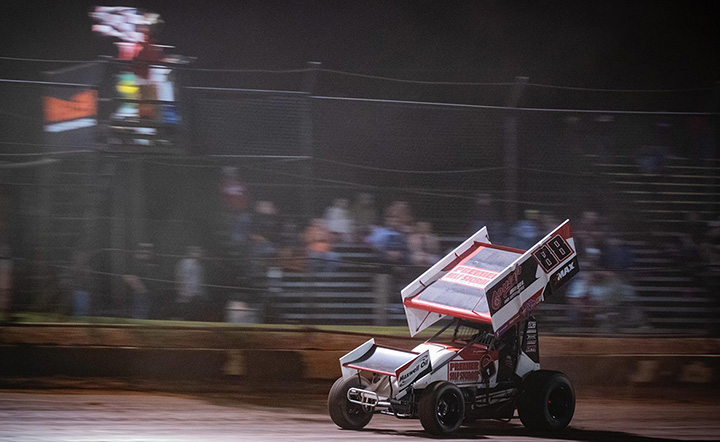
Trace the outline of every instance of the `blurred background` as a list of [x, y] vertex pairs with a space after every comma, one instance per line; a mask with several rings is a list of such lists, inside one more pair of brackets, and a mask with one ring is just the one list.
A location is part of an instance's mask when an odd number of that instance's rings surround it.
[[497, 2], [311, 2], [252, 1], [232, 2], [142, 1], [72, 3], [37, 0], [5, 3], [0, 30], [0, 314], [5, 321], [175, 320], [273, 324], [404, 325], [399, 290], [477, 230], [487, 225], [493, 243], [527, 249], [568, 217], [572, 221], [582, 272], [564, 291], [546, 299], [536, 313], [544, 330], [570, 334], [647, 334], [718, 335], [720, 256], [720, 164], [717, 152], [719, 80], [717, 31], [710, 1], [681, 6], [671, 2], [606, 2], [509, 5]]

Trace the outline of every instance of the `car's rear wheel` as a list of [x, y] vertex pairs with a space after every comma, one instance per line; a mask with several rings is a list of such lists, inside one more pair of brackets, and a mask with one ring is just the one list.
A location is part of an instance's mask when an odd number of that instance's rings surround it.
[[365, 388], [369, 385], [363, 378], [355, 376], [347, 379], [341, 378], [337, 379], [331, 388], [328, 398], [328, 410], [331, 418], [336, 425], [343, 429], [356, 430], [364, 428], [370, 421], [372, 417], [372, 411], [366, 407], [349, 401], [347, 397], [347, 393], [350, 388]]
[[575, 406], [575, 395], [574, 390], [567, 376], [560, 372], [544, 370], [540, 370], [530, 373], [524, 380], [517, 404], [518, 414], [523, 425], [530, 430], [553, 431], [560, 430], [568, 426], [574, 414]]
[[448, 435], [456, 431], [461, 425], [465, 417], [465, 404], [462, 392], [457, 386], [451, 383], [443, 381], [439, 381], [430, 385], [423, 391], [418, 404], [418, 414], [423, 427], [429, 433], [436, 436], [443, 436]]

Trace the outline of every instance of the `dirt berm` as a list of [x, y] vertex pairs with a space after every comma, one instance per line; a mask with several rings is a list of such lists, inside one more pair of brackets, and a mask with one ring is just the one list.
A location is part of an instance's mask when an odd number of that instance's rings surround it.
[[[137, 378], [175, 380], [230, 379], [236, 376], [251, 380], [292, 379], [334, 379], [340, 375], [338, 358], [373, 336], [379, 344], [409, 349], [423, 340], [376, 334], [325, 331], [311, 328], [206, 327], [61, 324], [11, 324], [0, 326], [0, 377], [7, 379], [61, 376], [102, 378]], [[568, 337], [540, 335], [541, 364], [543, 368], [560, 370], [568, 374], [576, 385], [585, 388], [612, 386], [716, 388], [720, 372], [720, 338], [622, 337]]]

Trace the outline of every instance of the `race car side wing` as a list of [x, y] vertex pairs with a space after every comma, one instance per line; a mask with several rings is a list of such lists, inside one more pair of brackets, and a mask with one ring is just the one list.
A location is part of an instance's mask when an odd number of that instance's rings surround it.
[[543, 300], [548, 286], [559, 288], [579, 271], [576, 248], [569, 221], [567, 219], [559, 226], [526, 252], [499, 274], [485, 288], [493, 328], [497, 335], [502, 334]]

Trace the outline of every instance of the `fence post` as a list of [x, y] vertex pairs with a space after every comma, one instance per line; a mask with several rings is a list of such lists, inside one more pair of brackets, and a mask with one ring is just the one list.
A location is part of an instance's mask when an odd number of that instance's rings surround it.
[[144, 167], [140, 158], [133, 158], [129, 163], [130, 171], [130, 183], [129, 183], [131, 219], [131, 233], [132, 243], [135, 247], [140, 243], [146, 240], [144, 220], [145, 212], [144, 200], [145, 200], [144, 184], [143, 180], [145, 179]]
[[[312, 96], [315, 90], [320, 62], [309, 61], [306, 65], [307, 69], [303, 84], [303, 89], [307, 94], [306, 105], [303, 117], [301, 130], [302, 148], [303, 155], [313, 159], [314, 155], [314, 117]], [[315, 191], [312, 177], [315, 175], [313, 169], [314, 165], [312, 161], [305, 161], [303, 167], [303, 172], [305, 176], [305, 182], [301, 193], [303, 201], [303, 215], [306, 220], [310, 219], [315, 210], [314, 205]]]
[[388, 301], [390, 297], [391, 285], [391, 275], [382, 273], [374, 275], [374, 297], [375, 301], [374, 306], [374, 316], [373, 325], [380, 326], [385, 326], [389, 325], [388, 305]]
[[265, 323], [280, 323], [282, 318], [279, 317], [279, 313], [276, 304], [282, 290], [283, 271], [280, 267], [269, 266], [266, 271], [266, 287], [267, 289], [263, 297], [261, 318], [260, 322]]
[[113, 250], [111, 253], [111, 303], [109, 307], [113, 315], [121, 315], [125, 313], [124, 302], [124, 294], [125, 286], [122, 277], [126, 272], [126, 254], [125, 249], [127, 245], [125, 235], [125, 179], [123, 163], [116, 159], [111, 159], [110, 195], [111, 195], [112, 206], [110, 228], [110, 243]]
[[[504, 217], [506, 222], [511, 223], [515, 221], [518, 213], [518, 158], [517, 111], [513, 109], [509, 109], [504, 119], [504, 150], [503, 154], [504, 176], [504, 194], [505, 204]], [[511, 108], [516, 108], [528, 81], [528, 77], [516, 77], [515, 84], [507, 98], [506, 107]]]

